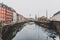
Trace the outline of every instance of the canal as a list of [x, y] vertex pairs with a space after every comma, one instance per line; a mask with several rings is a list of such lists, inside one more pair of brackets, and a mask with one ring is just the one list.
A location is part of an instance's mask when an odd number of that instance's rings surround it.
[[[49, 30], [40, 26], [39, 26], [32, 22], [28, 22], [30, 23], [25, 23], [24, 26], [19, 27], [15, 28], [15, 30], [10, 34], [12, 35], [8, 34], [11, 36], [10, 38], [7, 34], [4, 38], [4, 35], [2, 39], [5, 40], [59, 40], [59, 36], [57, 35], [56, 34], [53, 30]], [[7, 35], [7, 39], [6, 37]]]

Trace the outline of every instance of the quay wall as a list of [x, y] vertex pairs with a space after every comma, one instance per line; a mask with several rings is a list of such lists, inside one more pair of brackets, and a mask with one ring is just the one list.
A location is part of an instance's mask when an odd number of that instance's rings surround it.
[[[0, 27], [0, 37], [2, 38], [5, 34], [5, 33], [9, 32], [13, 32], [11, 30], [14, 30], [15, 27], [22, 27], [20, 26], [25, 25], [23, 24], [27, 22], [22, 22], [20, 23], [16, 23], [11, 25], [7, 25]], [[13, 28], [14, 29], [12, 29], [12, 28]]]
[[52, 21], [52, 24], [55, 26], [52, 26], [57, 28], [54, 30], [58, 31], [56, 32], [60, 34], [60, 21]]
[[2, 27], [0, 27], [0, 37], [2, 37], [2, 34], [1, 36], [2, 32]]
[[56, 31], [57, 34], [60, 34], [60, 21], [52, 21], [49, 23], [47, 23], [35, 22], [37, 25], [44, 27], [48, 29], [52, 29], [52, 30]]
[[43, 23], [36, 21], [35, 23], [40, 26], [47, 28], [49, 28], [49, 23]]

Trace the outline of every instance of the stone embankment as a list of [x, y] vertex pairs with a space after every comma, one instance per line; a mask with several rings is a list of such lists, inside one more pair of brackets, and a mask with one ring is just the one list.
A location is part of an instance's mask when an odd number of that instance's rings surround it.
[[53, 27], [55, 28], [57, 29], [55, 29], [58, 34], [60, 34], [60, 21], [52, 21]]
[[60, 22], [58, 21], [50, 21], [49, 23], [45, 22], [47, 23], [36, 22], [34, 22], [38, 25], [48, 29], [52, 29], [52, 30], [56, 31], [57, 34], [60, 34]]

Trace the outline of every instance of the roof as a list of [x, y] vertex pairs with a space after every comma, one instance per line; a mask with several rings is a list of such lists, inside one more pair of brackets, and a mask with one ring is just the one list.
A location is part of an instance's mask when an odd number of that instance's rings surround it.
[[16, 12], [14, 9], [2, 3], [0, 3], [0, 7], [2, 7], [11, 11]]
[[55, 15], [60, 14], [60, 11], [59, 11], [52, 16], [57, 16]]

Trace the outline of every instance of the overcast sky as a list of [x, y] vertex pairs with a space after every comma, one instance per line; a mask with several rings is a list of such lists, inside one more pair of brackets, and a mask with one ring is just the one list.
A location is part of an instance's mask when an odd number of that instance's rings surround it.
[[26, 17], [29, 17], [29, 14], [33, 15], [30, 17], [34, 17], [36, 13], [37, 16], [46, 16], [46, 10], [47, 8], [48, 13], [49, 18], [51, 16], [58, 11], [60, 11], [60, 0], [1, 0], [0, 2], [2, 2], [7, 5], [13, 8], [20, 14], [21, 14]]

